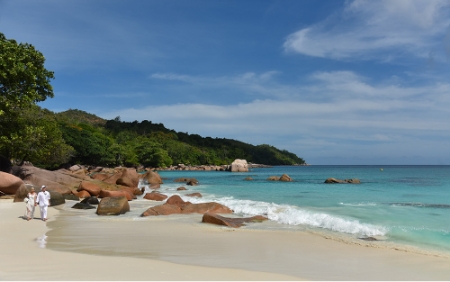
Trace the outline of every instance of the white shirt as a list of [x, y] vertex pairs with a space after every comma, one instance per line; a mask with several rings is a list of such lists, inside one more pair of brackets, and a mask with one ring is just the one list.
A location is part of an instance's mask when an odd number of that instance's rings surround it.
[[44, 192], [42, 191], [38, 193], [37, 198], [37, 203], [42, 206], [49, 206], [50, 195], [51, 194], [47, 191]]

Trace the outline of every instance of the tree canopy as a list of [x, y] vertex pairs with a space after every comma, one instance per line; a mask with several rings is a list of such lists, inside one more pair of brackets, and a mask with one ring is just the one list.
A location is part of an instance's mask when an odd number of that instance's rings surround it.
[[12, 39], [6, 39], [5, 35], [0, 32], [0, 104], [2, 108], [0, 108], [0, 115], [7, 111], [15, 110], [18, 108], [42, 101], [49, 97], [53, 98], [53, 89], [49, 81], [54, 78], [54, 72], [47, 70], [44, 66], [45, 58], [42, 53], [36, 50], [33, 45], [26, 43], [18, 43]]
[[69, 158], [73, 149], [65, 144], [53, 113], [41, 109], [35, 104], [54, 96], [50, 82], [54, 77], [53, 72], [48, 70], [44, 67], [45, 58], [42, 53], [36, 50], [30, 43], [18, 43], [12, 39], [6, 39], [5, 35], [0, 32], [0, 155], [7, 159], [21, 162], [25, 160], [39, 162], [44, 159], [47, 164], [58, 163]]
[[[75, 148], [76, 152], [71, 161], [94, 165], [120, 165], [131, 166], [142, 165], [152, 167], [166, 167], [174, 164], [199, 165], [218, 165], [229, 164], [236, 159], [245, 159], [250, 162], [271, 165], [292, 165], [305, 163], [303, 159], [285, 150], [281, 150], [269, 145], [260, 145], [256, 146], [232, 139], [204, 137], [197, 134], [189, 134], [168, 129], [162, 124], [145, 120], [141, 122], [136, 121], [130, 122], [121, 121], [119, 117], [112, 120], [103, 120], [91, 114], [76, 110], [69, 110], [57, 114], [66, 142]], [[99, 141], [109, 139], [110, 143]], [[93, 137], [95, 132], [98, 137]]]

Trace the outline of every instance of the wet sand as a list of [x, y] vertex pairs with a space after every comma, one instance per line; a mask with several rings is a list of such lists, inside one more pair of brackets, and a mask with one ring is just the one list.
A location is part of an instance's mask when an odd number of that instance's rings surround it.
[[[303, 231], [271, 230], [269, 221], [268, 228], [262, 230], [249, 227], [236, 229], [200, 223], [201, 215], [175, 216], [138, 218], [134, 216], [102, 217], [92, 215], [93, 211], [67, 210], [68, 205], [50, 209], [50, 221], [46, 223], [36, 220], [28, 222], [19, 218], [23, 214], [24, 204], [0, 201], [0, 212], [1, 258], [0, 280], [450, 280], [450, 258], [441, 257], [391, 249], [369, 243], [353, 243], [343, 242]], [[36, 239], [44, 234], [48, 235], [46, 248], [40, 248]]]

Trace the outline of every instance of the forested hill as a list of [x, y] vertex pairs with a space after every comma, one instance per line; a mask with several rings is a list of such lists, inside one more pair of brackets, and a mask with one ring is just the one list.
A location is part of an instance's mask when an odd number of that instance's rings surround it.
[[112, 120], [106, 120], [79, 110], [70, 110], [55, 114], [62, 133], [63, 138], [67, 144], [73, 147], [75, 151], [71, 161], [85, 164], [110, 166], [115, 165], [133, 166], [140, 164], [151, 167], [165, 167], [178, 164], [195, 165], [210, 164], [216, 165], [229, 164], [235, 159], [245, 159], [249, 162], [270, 165], [300, 165], [306, 163], [303, 159], [285, 150], [281, 150], [266, 144], [256, 146], [235, 140], [223, 138], [214, 138], [180, 132], [168, 129], [162, 124], [145, 120], [141, 122], [124, 122], [118, 117]]

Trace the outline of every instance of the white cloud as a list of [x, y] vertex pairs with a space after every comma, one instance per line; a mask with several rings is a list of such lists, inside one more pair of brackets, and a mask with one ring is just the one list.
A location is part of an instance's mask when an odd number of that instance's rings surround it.
[[[427, 93], [429, 87], [417, 87], [403, 86], [395, 80], [393, 84], [391, 81], [381, 82], [377, 85], [371, 85], [369, 79], [368, 79], [350, 71], [335, 71], [331, 72], [316, 72], [309, 77], [316, 83], [321, 81], [321, 86], [317, 91], [321, 92], [322, 96], [326, 96], [330, 98], [335, 97], [338, 99], [347, 99], [350, 97], [356, 98], [361, 97], [372, 97], [377, 99], [381, 97], [392, 100], [403, 98], [418, 96]], [[437, 84], [435, 87], [435, 92], [443, 92], [439, 88], [447, 89], [449, 84], [441, 85]]]
[[195, 80], [195, 78], [191, 76], [185, 75], [180, 75], [172, 73], [155, 73], [151, 75], [150, 78], [155, 79], [167, 80], [171, 80], [187, 82], [194, 82]]
[[[336, 163], [363, 164], [369, 160], [380, 163], [380, 159], [388, 161], [383, 163], [416, 163], [420, 159], [422, 163], [433, 164], [433, 160], [442, 160], [446, 156], [450, 157], [450, 152], [441, 150], [447, 148], [450, 135], [449, 113], [450, 103], [450, 83], [427, 78], [428, 82], [418, 87], [413, 87], [398, 77], [390, 77], [383, 81], [375, 81], [351, 71], [316, 72], [295, 83], [283, 84], [278, 79], [281, 74], [276, 71], [259, 73], [248, 72], [231, 76], [196, 76], [173, 73], [155, 73], [149, 78], [171, 86], [175, 82], [183, 82], [180, 86], [182, 91], [187, 86], [208, 93], [224, 88], [231, 93], [253, 94], [256, 98], [247, 100], [237, 99], [235, 103], [184, 103], [143, 106], [99, 113], [101, 117], [111, 119], [119, 115], [125, 121], [150, 120], [156, 123], [162, 123], [168, 128], [180, 131], [199, 134], [205, 136], [234, 139], [253, 144], [270, 144], [293, 152], [312, 163], [332, 164]], [[345, 155], [346, 160], [337, 159]]]
[[177, 81], [186, 83], [200, 89], [218, 89], [222, 90], [227, 89], [232, 89], [234, 94], [236, 91], [245, 95], [255, 95], [253, 94], [262, 95], [268, 97], [275, 97], [279, 98], [293, 92], [293, 90], [288, 88], [290, 87], [277, 84], [275, 77], [281, 73], [274, 70], [260, 73], [248, 72], [232, 76], [222, 76], [218, 77], [208, 76], [196, 76], [172, 73], [155, 73], [150, 75], [149, 78], [152, 79], [164, 81]]
[[234, 76], [214, 77], [198, 76], [186, 75], [182, 75], [174, 73], [155, 73], [149, 76], [151, 79], [172, 80], [176, 81], [180, 81], [192, 83], [203, 84], [221, 84], [228, 83], [243, 84], [255, 82], [262, 82], [271, 80], [275, 76], [281, 72], [275, 71], [268, 71], [260, 74], [253, 72], [248, 72], [238, 75]]
[[341, 14], [331, 16], [322, 22], [302, 29], [288, 36], [284, 44], [285, 51], [295, 52], [310, 56], [337, 59], [374, 59], [382, 61], [386, 61], [405, 54], [420, 57], [429, 57], [430, 51], [439, 50], [442, 54], [445, 50], [444, 41], [450, 22], [450, 2], [445, 0], [385, 0], [379, 1], [356, 0], [347, 2]]
[[237, 88], [242, 86], [239, 81], [251, 81], [243, 87], [251, 85], [253, 89], [264, 88], [264, 93], [282, 92], [287, 88], [287, 93], [265, 99], [255, 99], [250, 102], [221, 105], [194, 103], [153, 106], [120, 110], [104, 114], [105, 117], [110, 118], [120, 115], [123, 120], [140, 120], [147, 119], [157, 122], [163, 122], [166, 126], [179, 130], [185, 128], [192, 132], [215, 134], [221, 136], [252, 133], [263, 134], [269, 129], [271, 133], [287, 135], [292, 134], [317, 134], [321, 131], [337, 138], [342, 131], [351, 132], [355, 140], [369, 139], [387, 141], [394, 131], [404, 132], [415, 131], [450, 131], [450, 125], [445, 121], [449, 118], [448, 109], [450, 102], [447, 94], [450, 90], [450, 84], [435, 84], [414, 88], [383, 83], [373, 84], [367, 79], [347, 70], [337, 72], [317, 72], [310, 76], [313, 85], [281, 85], [273, 81], [269, 83], [262, 78], [265, 74], [246, 73], [235, 77], [196, 77], [174, 74], [152, 74], [153, 79], [165, 79], [187, 81], [193, 84], [199, 83], [206, 87], [218, 82], [224, 85], [231, 85]]

